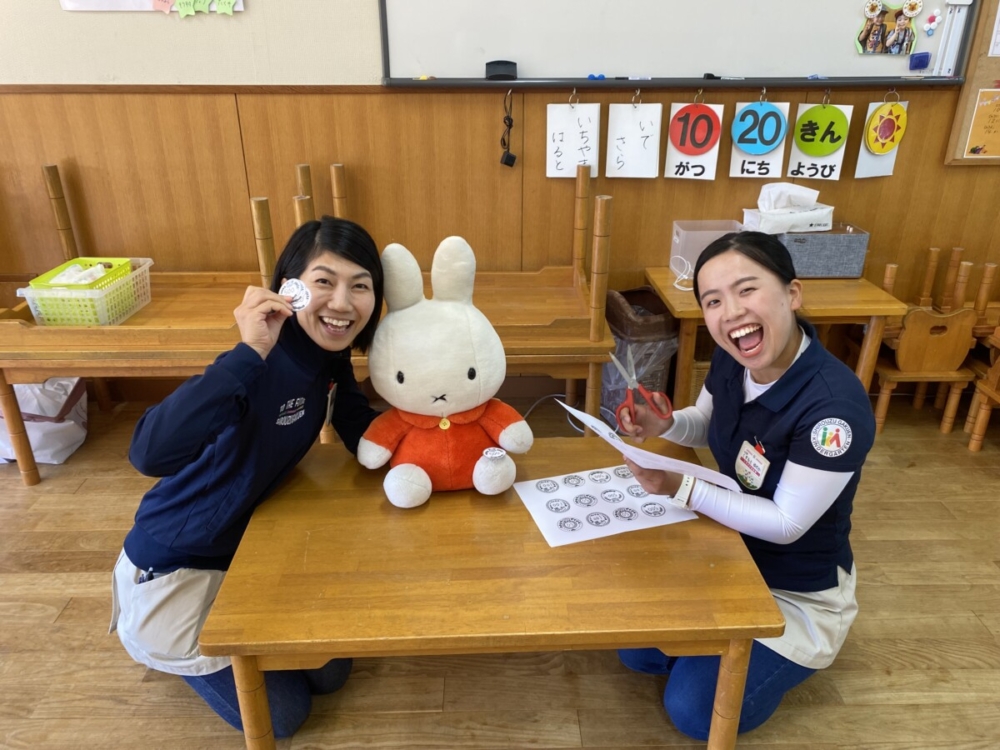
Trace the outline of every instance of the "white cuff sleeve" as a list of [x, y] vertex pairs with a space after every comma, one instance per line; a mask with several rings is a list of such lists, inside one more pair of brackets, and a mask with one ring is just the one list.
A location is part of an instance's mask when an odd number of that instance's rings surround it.
[[701, 480], [696, 482], [690, 497], [690, 508], [742, 533], [777, 544], [788, 544], [800, 538], [830, 507], [853, 476], [853, 472], [832, 472], [813, 469], [787, 461], [772, 499], [731, 491]]
[[686, 407], [673, 413], [674, 424], [660, 436], [676, 444], [688, 447], [703, 447], [707, 446], [708, 427], [713, 409], [712, 396], [703, 386], [694, 406]]

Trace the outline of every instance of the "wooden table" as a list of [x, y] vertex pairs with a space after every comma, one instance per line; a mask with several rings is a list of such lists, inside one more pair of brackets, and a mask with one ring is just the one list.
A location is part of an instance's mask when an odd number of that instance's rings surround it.
[[[29, 310], [0, 314], [0, 403], [24, 482], [30, 486], [40, 479], [11, 384], [41, 382], [52, 376], [110, 377], [187, 377], [199, 373], [219, 355], [240, 341], [233, 314], [249, 284], [260, 284], [258, 274], [151, 273], [151, 302], [118, 327], [48, 327], [35, 325]], [[600, 404], [601, 368], [615, 344], [607, 325], [591, 340], [591, 304], [572, 277], [572, 267], [556, 267], [534, 272], [485, 272], [477, 275], [474, 302], [493, 324], [504, 343], [509, 374], [543, 374], [557, 378], [586, 379], [585, 410], [596, 415]], [[367, 377], [367, 356], [352, 358], [359, 381]]]
[[[905, 315], [907, 305], [865, 279], [802, 279], [803, 303], [800, 314], [818, 327], [836, 324], [868, 324], [855, 372], [867, 390], [870, 386], [887, 317]], [[676, 356], [676, 372], [672, 403], [676, 409], [688, 406], [697, 327], [704, 322], [701, 308], [691, 291], [683, 291], [674, 287], [675, 275], [669, 267], [651, 267], [646, 269], [646, 278], [666, 304], [670, 312], [679, 322], [679, 346]]]
[[[433, 494], [426, 506], [405, 511], [390, 505], [381, 491], [384, 472], [361, 469], [340, 445], [316, 445], [279, 491], [255, 512], [200, 636], [203, 654], [232, 656], [248, 749], [274, 748], [263, 670], [319, 667], [333, 657], [378, 657], [605, 649], [658, 646], [675, 655], [720, 654], [722, 658], [708, 747], [715, 749], [734, 747], [752, 638], [780, 636], [784, 620], [738, 534], [706, 518], [550, 549], [514, 490], [492, 498], [469, 491]], [[622, 456], [597, 438], [540, 438], [526, 456], [516, 456], [519, 481], [620, 464]], [[695, 460], [693, 452], [658, 440], [646, 444], [686, 460]]]

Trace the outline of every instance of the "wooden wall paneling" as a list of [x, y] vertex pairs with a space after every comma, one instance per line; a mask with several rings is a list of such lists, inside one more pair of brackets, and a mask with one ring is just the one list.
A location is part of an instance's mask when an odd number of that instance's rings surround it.
[[0, 219], [5, 271], [39, 273], [56, 266], [62, 258], [40, 169], [45, 164], [57, 164], [62, 174], [81, 254], [112, 256], [146, 256], [154, 258], [157, 271], [254, 271], [256, 264], [242, 146], [233, 94], [59, 94], [2, 95], [0, 114]]
[[479, 270], [521, 270], [522, 174], [529, 167], [523, 159], [523, 94], [515, 94], [510, 149], [519, 159], [512, 169], [500, 164], [504, 92], [473, 92], [407, 93], [388, 92], [383, 94], [295, 94], [241, 95], [237, 97], [251, 194], [271, 196], [276, 245], [281, 248], [293, 230], [292, 198], [295, 194], [294, 165], [310, 163], [317, 215], [333, 213], [329, 164], [345, 164], [351, 217], [371, 232], [380, 248], [393, 241], [407, 245], [426, 271], [438, 243], [448, 235], [464, 235], [476, 252]]

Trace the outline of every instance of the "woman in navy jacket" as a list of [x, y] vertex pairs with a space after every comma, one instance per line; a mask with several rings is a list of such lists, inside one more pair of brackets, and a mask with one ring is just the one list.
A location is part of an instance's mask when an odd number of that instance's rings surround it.
[[[795, 315], [802, 304], [802, 287], [787, 249], [773, 236], [752, 231], [723, 236], [704, 250], [695, 267], [694, 292], [717, 347], [704, 387], [695, 404], [662, 421], [648, 409], [637, 407], [635, 422], [626, 420], [625, 431], [639, 439], [655, 434], [688, 446], [709, 446], [721, 472], [738, 481], [744, 492], [734, 492], [695, 478], [629, 465], [647, 492], [670, 496], [670, 502], [708, 516], [740, 532], [787, 622], [784, 636], [753, 642], [738, 731], [753, 730], [773, 714], [786, 692], [834, 660], [857, 613], [855, 567], [849, 540], [851, 510], [862, 467], [874, 438], [874, 420], [868, 395], [855, 374], [822, 347], [812, 326]], [[624, 665], [639, 671], [669, 675], [663, 704], [679, 730], [700, 740], [708, 737], [720, 657], [670, 657], [655, 649], [630, 649], [619, 652]]]
[[[297, 228], [279, 258], [270, 289], [250, 287], [234, 313], [242, 341], [143, 415], [135, 428], [128, 458], [141, 473], [161, 478], [143, 497], [113, 574], [114, 616], [111, 627], [133, 659], [155, 670], [181, 675], [229, 724], [242, 729], [230, 659], [202, 656], [198, 650], [197, 637], [254, 509], [269, 496], [310, 449], [328, 418], [349, 450], [356, 451], [360, 437], [376, 415], [355, 381], [350, 358], [352, 347], [365, 352], [372, 340], [382, 304], [383, 278], [378, 251], [370, 235], [355, 223], [326, 216]], [[312, 695], [341, 688], [350, 673], [351, 659], [335, 659], [321, 669], [265, 673], [275, 735], [289, 736], [308, 718]], [[304, 309], [293, 310], [291, 297], [277, 294], [284, 280], [301, 279], [312, 297]]]

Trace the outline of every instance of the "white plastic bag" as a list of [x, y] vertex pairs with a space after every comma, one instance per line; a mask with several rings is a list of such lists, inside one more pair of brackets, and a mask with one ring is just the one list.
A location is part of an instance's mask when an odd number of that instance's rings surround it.
[[[87, 406], [86, 383], [82, 378], [51, 378], [44, 383], [13, 386], [24, 421], [35, 459], [38, 463], [61, 464], [83, 443], [87, 433]], [[15, 458], [5, 420], [0, 414], [0, 459], [9, 461]]]

